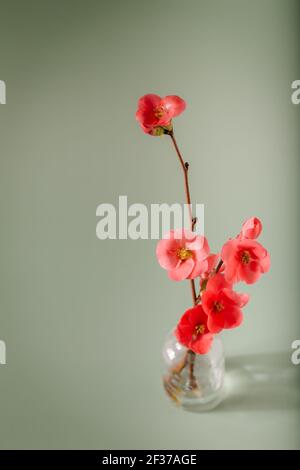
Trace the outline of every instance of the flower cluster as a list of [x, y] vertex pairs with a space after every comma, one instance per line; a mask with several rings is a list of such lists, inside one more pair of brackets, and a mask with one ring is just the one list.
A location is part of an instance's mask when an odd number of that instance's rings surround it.
[[241, 280], [250, 285], [257, 281], [261, 275], [269, 270], [270, 264], [270, 257], [268, 252], [256, 239], [261, 233], [262, 225], [259, 219], [254, 217], [249, 219], [243, 224], [241, 232], [235, 239], [228, 240], [224, 245], [219, 255], [210, 253], [209, 246], [206, 239], [186, 230], [172, 231], [162, 240], [158, 243], [156, 252], [159, 264], [168, 271], [169, 277], [173, 280], [194, 279], [199, 277], [200, 294], [194, 307], [187, 310], [180, 320], [175, 331], [178, 341], [196, 353], [203, 354], [209, 352], [213, 339], [213, 335], [218, 333], [224, 329], [230, 329], [239, 326], [243, 319], [242, 309], [247, 303], [250, 297], [246, 294], [240, 294], [233, 290], [233, 285]]
[[[191, 229], [172, 230], [158, 243], [156, 253], [159, 264], [167, 271], [170, 279], [175, 281], [190, 280], [193, 289], [194, 305], [184, 313], [177, 326], [175, 332], [178, 341], [195, 353], [200, 354], [206, 354], [210, 349], [214, 335], [225, 329], [230, 329], [239, 326], [243, 319], [242, 308], [248, 303], [249, 295], [237, 293], [233, 288], [234, 284], [242, 281], [248, 284], [254, 284], [270, 267], [270, 257], [268, 252], [257, 240], [262, 230], [262, 224], [258, 218], [252, 217], [246, 221], [237, 237], [226, 242], [218, 254], [211, 253], [206, 237], [196, 235], [193, 231], [194, 227], [194, 220], [191, 215]], [[186, 107], [185, 100], [172, 94], [163, 98], [155, 94], [147, 94], [139, 99], [136, 117], [143, 131], [152, 136], [170, 135], [184, 174], [185, 190], [188, 204], [190, 204], [190, 194], [188, 180], [188, 174], [189, 164], [183, 160], [174, 136], [172, 119], [182, 113]], [[195, 279], [199, 279], [199, 296], [195, 290]]]

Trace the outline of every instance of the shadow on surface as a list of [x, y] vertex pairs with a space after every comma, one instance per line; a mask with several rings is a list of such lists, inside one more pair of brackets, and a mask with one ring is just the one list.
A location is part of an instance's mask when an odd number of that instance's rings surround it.
[[281, 353], [273, 353], [243, 356], [228, 358], [226, 362], [226, 379], [225, 383], [226, 391], [226, 395], [223, 402], [218, 407], [218, 411], [244, 411], [291, 410], [300, 411], [300, 366], [296, 366], [291, 363], [291, 352], [283, 352]]

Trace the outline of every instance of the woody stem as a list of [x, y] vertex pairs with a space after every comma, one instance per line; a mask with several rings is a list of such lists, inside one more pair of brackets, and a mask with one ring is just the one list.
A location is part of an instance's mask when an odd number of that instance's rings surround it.
[[[191, 199], [189, 185], [188, 173], [189, 167], [189, 163], [184, 161], [176, 141], [173, 131], [170, 131], [169, 133], [181, 166], [184, 176], [184, 184], [186, 199], [188, 206], [190, 222], [190, 227], [191, 231], [194, 231], [194, 228], [197, 221], [192, 214]], [[189, 380], [191, 389], [194, 389], [197, 385], [196, 379], [194, 373], [194, 368], [195, 354], [192, 350], [188, 350], [188, 354], [190, 358], [189, 371]], [[193, 304], [196, 305], [197, 297], [194, 280], [191, 278], [190, 283], [193, 301]]]
[[[197, 220], [193, 218], [192, 213], [191, 200], [188, 175], [189, 163], [184, 161], [176, 141], [173, 131], [170, 131], [169, 133], [181, 166], [183, 171], [184, 177], [184, 185], [185, 189], [186, 201], [188, 205], [190, 224], [191, 231], [193, 231]], [[193, 279], [191, 278], [190, 283], [192, 295], [194, 306], [196, 303], [197, 297], [196, 293], [195, 284]]]
[[223, 264], [223, 260], [220, 260], [216, 268], [216, 273], [218, 273]]

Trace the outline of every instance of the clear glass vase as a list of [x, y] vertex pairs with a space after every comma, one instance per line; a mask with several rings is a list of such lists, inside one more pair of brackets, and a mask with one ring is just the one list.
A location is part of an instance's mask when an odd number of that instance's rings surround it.
[[169, 397], [177, 404], [188, 410], [198, 412], [210, 410], [214, 408], [222, 401], [224, 394], [224, 384], [225, 368], [224, 351], [222, 341], [219, 336], [215, 337], [210, 351], [204, 355], [199, 355], [194, 353], [179, 343], [172, 332], [167, 337], [163, 349], [163, 356], [165, 368], [163, 379], [164, 388]]

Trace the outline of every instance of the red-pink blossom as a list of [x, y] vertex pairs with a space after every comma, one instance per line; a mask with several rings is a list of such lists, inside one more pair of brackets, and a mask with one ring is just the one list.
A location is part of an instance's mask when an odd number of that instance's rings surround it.
[[163, 239], [158, 242], [156, 252], [158, 261], [162, 268], [167, 269], [170, 279], [177, 281], [180, 281], [186, 279], [193, 279], [200, 275], [203, 269], [202, 262], [209, 254], [209, 246], [205, 236], [199, 236], [187, 229], [171, 230]]
[[197, 305], [192, 308], [188, 309], [183, 315], [180, 320], [175, 331], [175, 335], [179, 342], [196, 353], [199, 354], [206, 354], [209, 350], [213, 341], [213, 334], [208, 330], [207, 321], [208, 318], [201, 305]]
[[158, 95], [154, 94], [148, 94], [141, 97], [138, 102], [138, 108], [136, 113], [136, 117], [142, 128], [145, 133], [155, 136], [159, 136], [163, 134], [165, 130], [170, 131], [172, 127], [172, 119], [182, 113], [186, 109], [186, 104], [184, 100], [178, 96], [172, 95], [162, 98]]
[[262, 273], [266, 273], [270, 267], [270, 257], [268, 251], [259, 243], [255, 240], [247, 239], [232, 239], [225, 243], [221, 252], [221, 256], [225, 266], [224, 274], [227, 281], [231, 283], [235, 283], [240, 281], [244, 281], [248, 284], [252, 284], [258, 280]]
[[260, 220], [256, 217], [251, 217], [244, 222], [241, 232], [239, 236], [239, 239], [254, 239], [258, 238], [261, 233], [262, 229], [262, 224]]
[[234, 328], [240, 325], [243, 319], [243, 315], [241, 309], [248, 302], [249, 298], [247, 294], [239, 294], [232, 290], [232, 285], [225, 280], [223, 274], [219, 273], [209, 279], [205, 290], [202, 295], [202, 304], [204, 312], [208, 315], [208, 319], [207, 323], [209, 331], [213, 333], [217, 333], [224, 329], [229, 329]]

